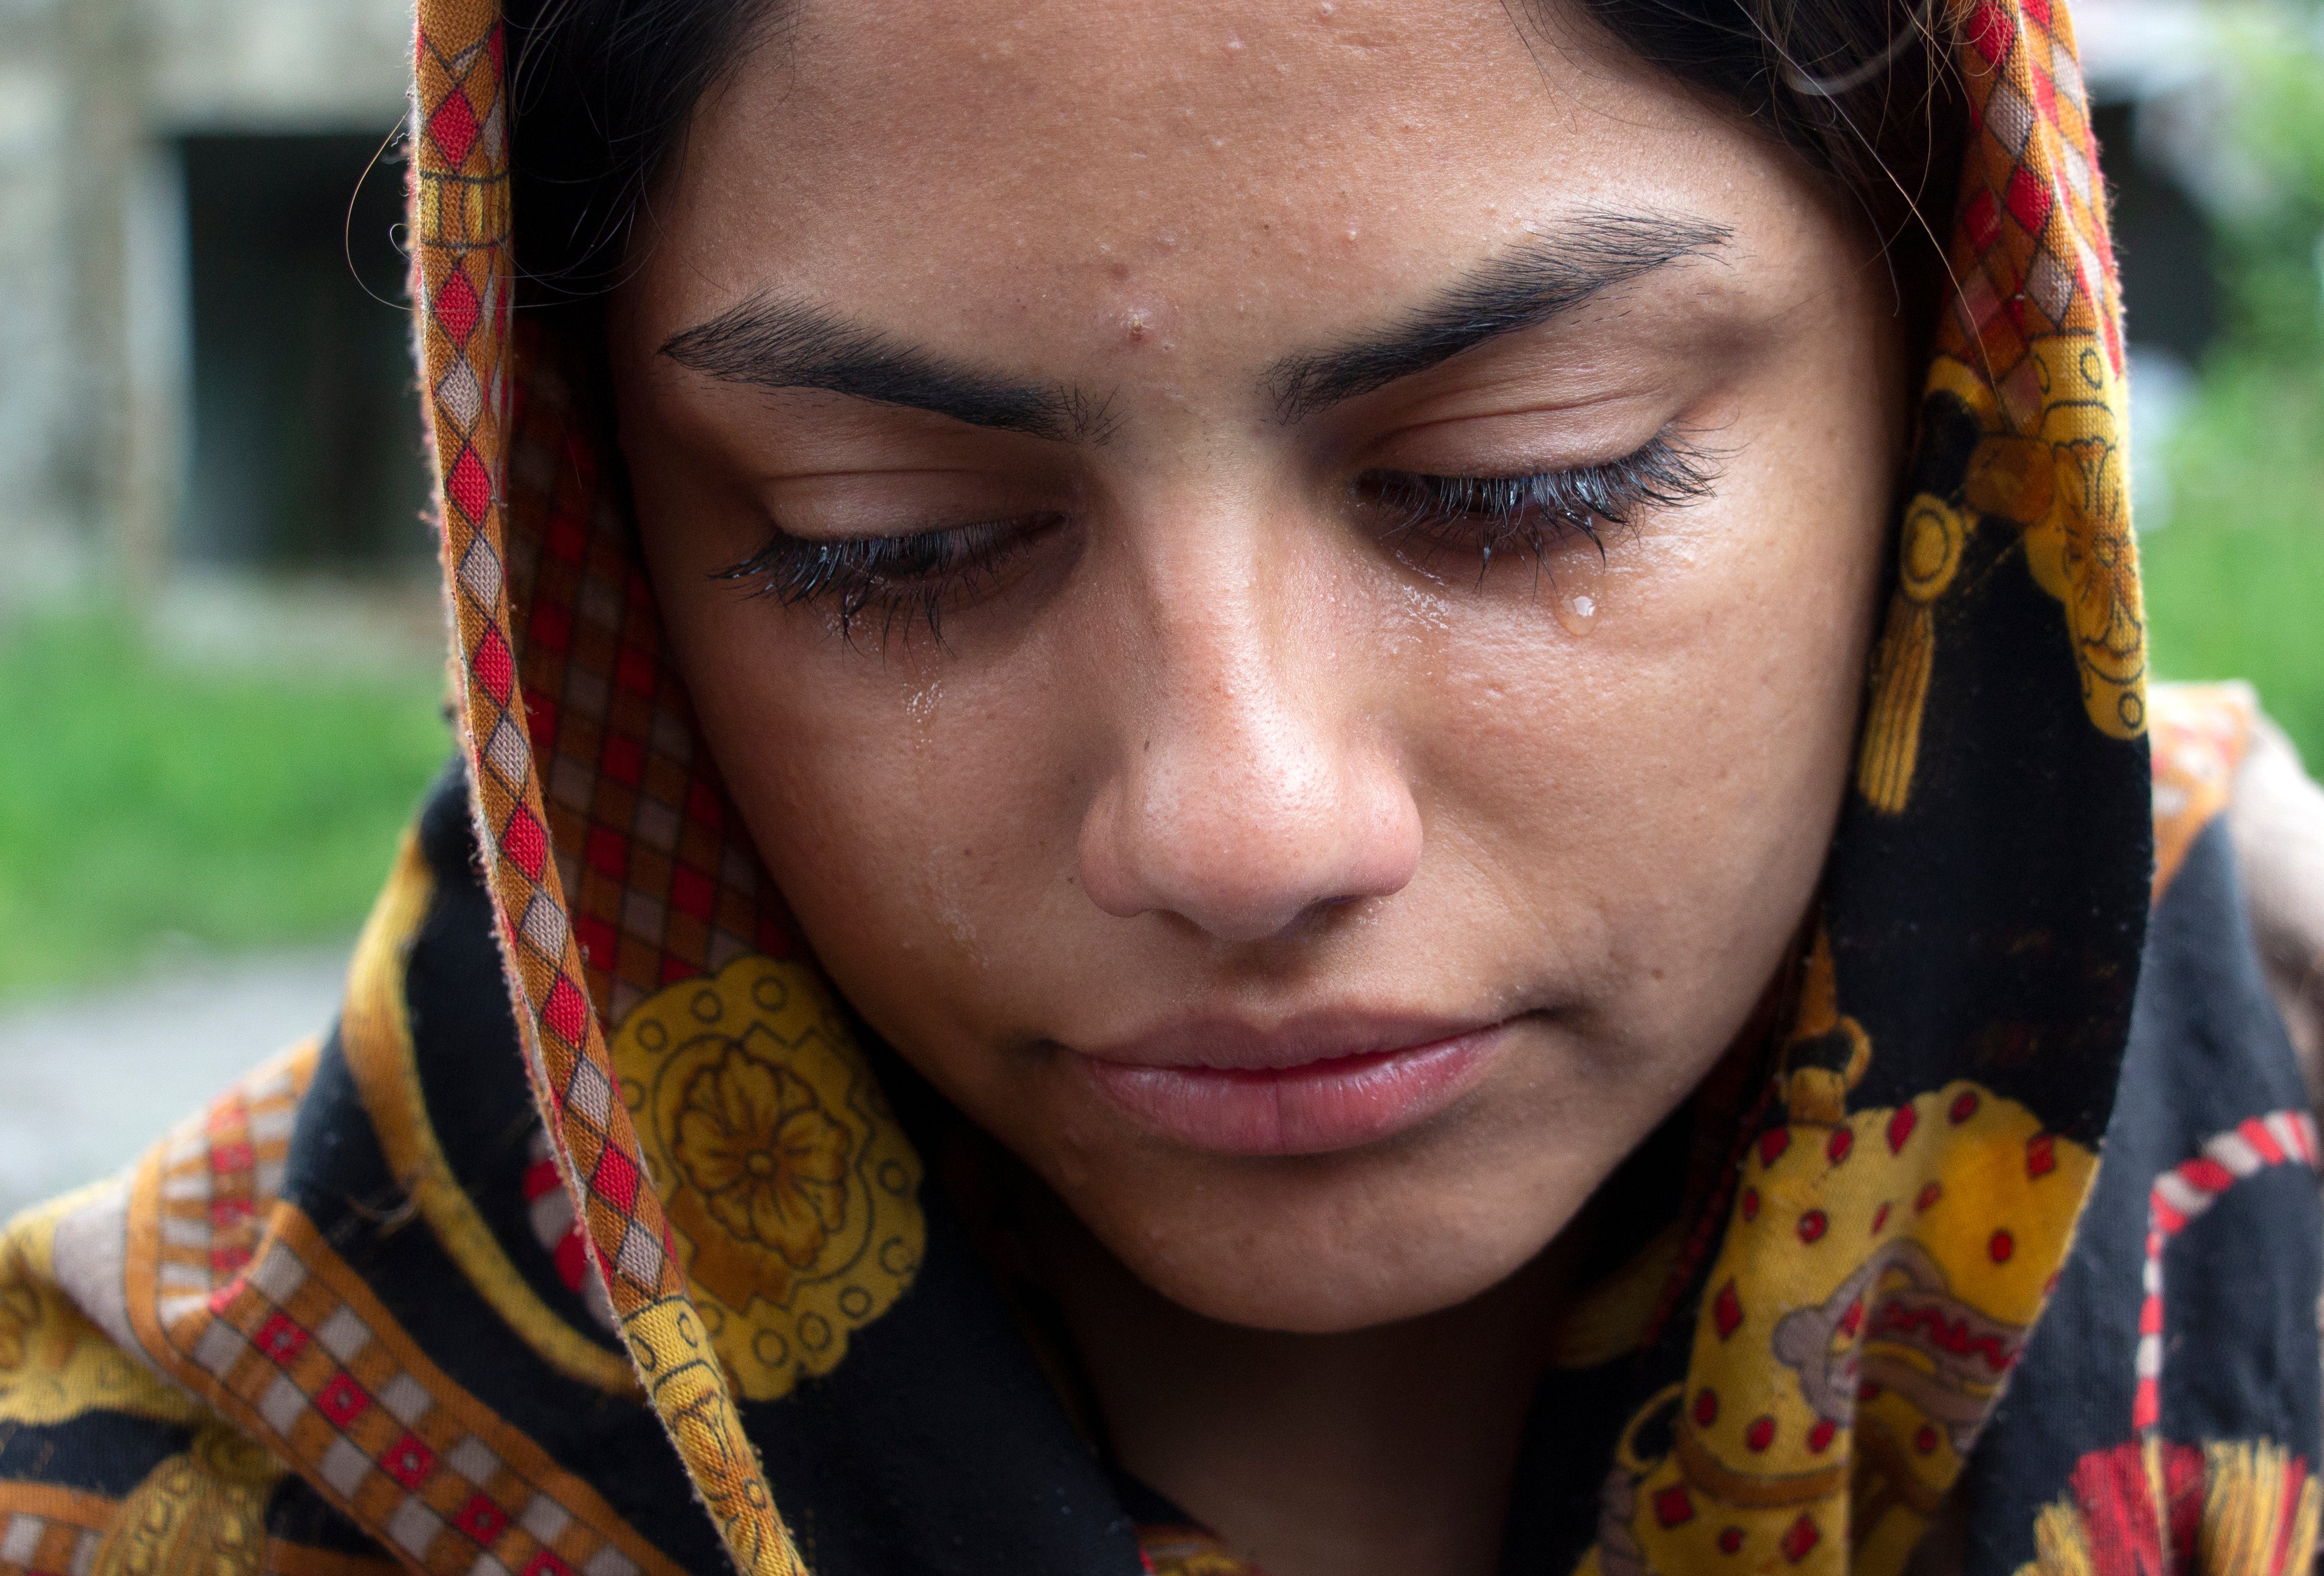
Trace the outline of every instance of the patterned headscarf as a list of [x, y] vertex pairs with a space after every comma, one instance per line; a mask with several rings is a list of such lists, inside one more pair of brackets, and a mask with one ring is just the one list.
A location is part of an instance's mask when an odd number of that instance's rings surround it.
[[[327, 1548], [379, 1550], [434, 1576], [591, 1576], [742, 1571], [1239, 1572], [1244, 1565], [1094, 1450], [921, 1155], [934, 1099], [861, 1030], [799, 946], [700, 739], [636, 547], [600, 395], [552, 332], [513, 317], [505, 59], [494, 0], [420, 0], [412, 147], [420, 348], [438, 476], [462, 765], [429, 807], [367, 932], [338, 1032], [225, 1098], [113, 1192], [59, 1208], [12, 1238], [23, 1285], [62, 1286], [88, 1319], [201, 1401], [201, 1423], [258, 1451], [280, 1569], [322, 1572]], [[1577, 1297], [1525, 1436], [1503, 1558], [1506, 1571], [1898, 1572], [1934, 1522], [1976, 1572], [2301, 1571], [2318, 1532], [2317, 1134], [2251, 962], [2216, 813], [2240, 737], [2231, 705], [2196, 696], [2170, 710], [2164, 867], [2154, 867], [2143, 621], [2126, 496], [2124, 345], [2113, 253], [2070, 24], [2059, 0], [1973, 0], [1955, 29], [1971, 125], [1862, 744], [1790, 1019], [1740, 1099], [1698, 1101], [1621, 1173], [1679, 1201]], [[0, 1570], [41, 1566], [0, 1520]], [[22, 1507], [0, 1437], [0, 1513]], [[525, 1122], [518, 1044], [540, 1126]]]

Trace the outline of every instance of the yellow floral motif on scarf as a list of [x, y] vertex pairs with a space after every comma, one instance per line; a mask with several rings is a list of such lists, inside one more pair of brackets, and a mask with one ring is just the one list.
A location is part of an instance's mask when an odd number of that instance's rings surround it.
[[636, 1007], [614, 1034], [611, 1054], [712, 1344], [749, 1400], [786, 1395], [802, 1376], [827, 1374], [844, 1356], [850, 1333], [881, 1315], [909, 1285], [925, 1249], [925, 1225], [918, 1197], [923, 1170], [826, 989], [807, 968], [753, 955], [733, 962], [715, 976], [669, 985]]
[[2079, 670], [2087, 714], [2096, 728], [2113, 738], [2135, 738], [2146, 728], [2144, 625], [2128, 505], [2126, 461], [2120, 446], [2119, 384], [2110, 378], [2094, 337], [2056, 334], [2032, 341], [2028, 361], [2039, 398], [2039, 421], [2030, 436], [2015, 428], [1985, 375], [1954, 357], [1939, 357], [1930, 371], [1929, 387], [1960, 398], [1986, 430], [1961, 484], [1965, 512], [1926, 492], [1914, 496], [1903, 513], [1898, 585], [1875, 657], [1873, 691], [1858, 771], [1859, 788], [1878, 809], [1895, 814], [1904, 808], [1916, 766], [1923, 712], [1934, 661], [1934, 606], [1953, 588], [1969, 535], [1987, 517], [2022, 528], [2027, 565], [2039, 587], [2061, 604]]
[[205, 1576], [258, 1576], [263, 1567], [266, 1540], [264, 1512], [268, 1497], [288, 1469], [262, 1448], [219, 1423], [198, 1429], [186, 1451], [163, 1460], [129, 1496], [92, 1561], [91, 1576], [150, 1576], [155, 1572], [194, 1571]]
[[1719, 1569], [1879, 1572], [1899, 1570], [1959, 1470], [2043, 1302], [2096, 1164], [2088, 1148], [2052, 1134], [2023, 1106], [1963, 1080], [1896, 1108], [1858, 1110], [1835, 1122], [1796, 1121], [1762, 1135], [1745, 1160], [1729, 1232], [1710, 1275], [1687, 1382], [1660, 1393], [1634, 1420], [1603, 1497], [1599, 1544], [1582, 1570], [1617, 1576]]
[[55, 1424], [101, 1408], [177, 1423], [193, 1423], [207, 1414], [199, 1404], [131, 1358], [97, 1328], [55, 1283], [51, 1251], [56, 1222], [101, 1191], [103, 1183], [18, 1217], [0, 1238], [0, 1440], [15, 1425]]

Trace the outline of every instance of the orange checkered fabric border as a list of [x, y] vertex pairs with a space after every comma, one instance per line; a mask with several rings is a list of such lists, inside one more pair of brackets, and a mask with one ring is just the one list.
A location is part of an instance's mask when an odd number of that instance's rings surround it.
[[[418, 14], [413, 138], [418, 336], [440, 495], [440, 543], [456, 644], [461, 725], [488, 880], [537, 1099], [597, 1266], [657, 1410], [738, 1564], [753, 1576], [784, 1576], [803, 1568], [742, 1429], [725, 1374], [710, 1358], [608, 1058], [604, 1018], [658, 982], [780, 941], [760, 916], [752, 859], [729, 854], [723, 800], [697, 752], [641, 579], [608, 543], [614, 527], [588, 459], [558, 435], [556, 381], [528, 387], [526, 419], [541, 423], [514, 476], [531, 510], [526, 532], [511, 533], [512, 291], [503, 35], [491, 0], [427, 0]], [[583, 485], [563, 485], [568, 459]]]

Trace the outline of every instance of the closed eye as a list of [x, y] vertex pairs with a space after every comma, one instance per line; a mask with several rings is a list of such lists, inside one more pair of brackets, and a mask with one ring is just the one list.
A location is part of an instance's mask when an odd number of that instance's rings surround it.
[[[1714, 477], [1705, 455], [1666, 435], [1658, 435], [1628, 456], [1590, 466], [1508, 477], [1447, 476], [1391, 471], [1365, 472], [1355, 483], [1360, 497], [1388, 516], [1382, 538], [1402, 552], [1418, 545], [1430, 554], [1450, 550], [1476, 555], [1484, 572], [1497, 557], [1530, 556], [1536, 561], [1573, 535], [1584, 536], [1603, 553], [1603, 529], [1632, 524], [1646, 509], [1680, 506], [1707, 494]], [[899, 628], [922, 625], [941, 643], [945, 608], [975, 597], [1019, 555], [1067, 523], [1060, 513], [1045, 512], [923, 533], [840, 539], [804, 538], [778, 529], [756, 553], [715, 573], [784, 607], [826, 605], [835, 608], [842, 637], [853, 642], [859, 630], [876, 622], [882, 643]]]
[[1497, 555], [1520, 553], [1539, 561], [1546, 552], [1577, 534], [1586, 538], [1604, 555], [1603, 528], [1632, 525], [1648, 509], [1681, 506], [1706, 496], [1716, 477], [1707, 456], [1665, 433], [1620, 459], [1587, 466], [1508, 477], [1442, 476], [1403, 472], [1372, 472], [1359, 479], [1359, 489], [1390, 518], [1383, 537], [1401, 552], [1417, 546], [1432, 553], [1447, 548], [1476, 553], [1482, 575]]

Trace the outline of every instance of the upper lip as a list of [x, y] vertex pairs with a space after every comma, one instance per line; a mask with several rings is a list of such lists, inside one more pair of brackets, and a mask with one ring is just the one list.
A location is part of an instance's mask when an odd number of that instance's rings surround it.
[[1327, 1011], [1293, 1016], [1264, 1026], [1231, 1015], [1198, 1015], [1175, 1019], [1125, 1040], [1073, 1049], [1097, 1061], [1132, 1066], [1232, 1071], [1275, 1071], [1418, 1048], [1494, 1027], [1499, 1020], [1459, 1019], [1432, 1015], [1358, 1011]]

